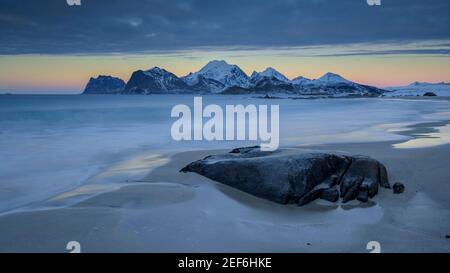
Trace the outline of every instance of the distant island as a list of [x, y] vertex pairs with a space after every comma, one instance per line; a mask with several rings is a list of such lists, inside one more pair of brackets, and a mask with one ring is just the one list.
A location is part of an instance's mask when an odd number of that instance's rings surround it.
[[86, 86], [84, 92], [82, 93], [87, 94], [116, 94], [122, 92], [125, 86], [125, 82], [121, 79], [114, 77], [101, 75], [96, 78], [91, 78]]
[[391, 87], [385, 88], [390, 92], [386, 92], [383, 96], [393, 97], [412, 96], [450, 96], [450, 83], [442, 82], [438, 83], [414, 82], [409, 85], [405, 86], [401, 86]]
[[155, 67], [145, 71], [141, 70], [133, 72], [128, 82], [115, 77], [101, 75], [96, 78], [91, 78], [82, 94], [125, 94], [129, 95], [136, 94], [144, 95], [151, 94], [283, 94], [340, 97], [358, 96], [369, 97], [377, 97], [388, 91], [376, 87], [359, 84], [346, 79], [336, 74], [329, 72], [318, 79], [309, 79], [301, 76], [291, 80], [276, 70], [270, 67], [261, 72], [253, 72], [250, 77], [239, 67], [223, 61], [214, 60], [210, 62], [197, 72], [191, 73], [181, 78], [163, 68]]

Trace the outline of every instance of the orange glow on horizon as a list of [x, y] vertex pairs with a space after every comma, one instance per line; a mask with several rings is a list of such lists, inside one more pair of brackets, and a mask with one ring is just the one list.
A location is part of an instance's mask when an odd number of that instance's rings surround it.
[[337, 73], [348, 79], [359, 83], [381, 87], [405, 85], [415, 81], [432, 82], [450, 82], [450, 57], [444, 56], [439, 57], [433, 56], [363, 56], [341, 57], [297, 57], [275, 56], [246, 56], [242, 57], [224, 56], [220, 58], [212, 54], [196, 58], [182, 58], [170, 56], [147, 55], [119, 56], [56, 56], [34, 55], [0, 56], [0, 92], [13, 92], [17, 90], [31, 91], [40, 90], [58, 91], [76, 93], [82, 91], [89, 78], [99, 75], [111, 75], [127, 81], [133, 71], [140, 69], [144, 70], [155, 66], [159, 66], [179, 76], [183, 76], [191, 72], [197, 71], [212, 59], [224, 59], [231, 64], [238, 64], [249, 76], [254, 70], [261, 71], [270, 66], [278, 70], [291, 79], [301, 75], [312, 79], [317, 78], [327, 72]]

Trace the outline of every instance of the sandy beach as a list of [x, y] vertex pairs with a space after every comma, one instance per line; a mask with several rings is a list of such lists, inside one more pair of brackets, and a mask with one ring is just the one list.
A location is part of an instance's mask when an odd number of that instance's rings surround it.
[[[310, 149], [345, 152], [372, 156], [387, 166], [391, 183], [399, 181], [406, 185], [406, 192], [395, 196], [391, 190], [384, 189], [369, 203], [365, 204], [355, 201], [345, 204], [335, 204], [320, 200], [303, 207], [285, 206], [262, 200], [193, 173], [179, 173], [180, 169], [188, 163], [223, 150], [192, 151], [167, 155], [168, 161], [160, 161], [144, 178], [137, 181], [123, 183], [118, 187], [104, 191], [75, 190], [46, 201], [44, 206], [32, 211], [8, 213], [0, 217], [0, 252], [68, 252], [65, 245], [70, 241], [79, 241], [82, 252], [368, 252], [365, 247], [369, 241], [380, 241], [382, 252], [449, 252], [450, 242], [446, 237], [450, 232], [450, 184], [448, 172], [450, 144], [423, 148], [395, 148], [398, 142], [319, 145], [304, 147]], [[401, 133], [418, 138], [433, 131], [432, 124], [423, 124], [412, 127]]]

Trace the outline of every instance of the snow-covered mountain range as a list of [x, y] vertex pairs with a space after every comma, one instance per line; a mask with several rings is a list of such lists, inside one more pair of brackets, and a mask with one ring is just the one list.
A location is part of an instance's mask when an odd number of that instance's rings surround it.
[[224, 61], [219, 61], [215, 60], [210, 62], [197, 72], [190, 74], [182, 78], [187, 85], [192, 86], [196, 86], [200, 83], [205, 87], [203, 91], [217, 93], [221, 91], [225, 88], [235, 86], [245, 88], [250, 86], [250, 80], [246, 73], [240, 69], [237, 65], [231, 65]]
[[439, 96], [450, 96], [450, 83], [441, 82], [441, 83], [414, 82], [406, 86], [389, 87], [387, 88], [388, 92], [386, 92], [382, 95], [389, 97], [410, 96], [423, 96], [426, 92], [431, 92]]
[[[145, 71], [141, 70], [133, 72], [131, 77], [122, 90], [112, 92], [112, 90], [104, 91], [112, 84], [107, 81], [98, 82], [99, 89], [104, 93], [135, 94], [150, 94], [191, 93], [214, 94], [279, 94], [306, 95], [311, 96], [315, 95], [328, 96], [378, 96], [386, 91], [374, 87], [358, 84], [343, 78], [339, 75], [332, 73], [327, 73], [318, 79], [308, 79], [304, 77], [298, 77], [291, 80], [273, 68], [270, 67], [261, 72], [253, 72], [250, 77], [240, 68], [236, 65], [230, 64], [224, 61], [215, 60], [210, 62], [198, 71], [187, 75], [183, 77], [179, 77], [172, 73], [161, 68], [155, 67]], [[93, 94], [92, 91], [86, 92], [86, 88], [85, 93]]]

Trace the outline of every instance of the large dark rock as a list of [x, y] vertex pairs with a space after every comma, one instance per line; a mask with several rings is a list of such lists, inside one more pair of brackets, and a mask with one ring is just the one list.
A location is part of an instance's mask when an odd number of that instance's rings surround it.
[[361, 156], [350, 156], [338, 153], [328, 153], [297, 149], [282, 149], [272, 152], [265, 152], [256, 147], [234, 149], [231, 153], [209, 156], [203, 159], [192, 163], [183, 168], [181, 172], [194, 172], [214, 180], [256, 196], [282, 204], [296, 204], [303, 205], [323, 196], [324, 189], [332, 185], [339, 184], [340, 194], [344, 202], [356, 199], [361, 191], [366, 191], [371, 198], [378, 193], [378, 186], [389, 187], [386, 169], [382, 164], [372, 158]]

